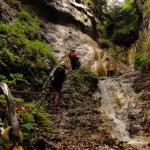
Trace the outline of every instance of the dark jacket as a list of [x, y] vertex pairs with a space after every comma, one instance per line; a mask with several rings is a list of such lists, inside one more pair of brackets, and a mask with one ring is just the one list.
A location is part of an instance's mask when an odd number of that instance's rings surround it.
[[66, 67], [63, 65], [59, 65], [54, 71], [53, 76], [51, 82], [51, 87], [53, 91], [60, 91], [62, 87], [63, 83], [64, 82], [67, 75], [66, 72]]

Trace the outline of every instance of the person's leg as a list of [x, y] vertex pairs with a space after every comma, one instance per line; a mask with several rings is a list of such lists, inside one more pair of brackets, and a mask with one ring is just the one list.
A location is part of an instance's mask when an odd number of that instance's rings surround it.
[[72, 68], [72, 70], [75, 70], [76, 68], [76, 60], [74, 59], [73, 58], [71, 62]]
[[58, 107], [60, 105], [61, 93], [57, 91], [56, 93], [55, 91], [55, 97], [54, 102], [56, 107]]

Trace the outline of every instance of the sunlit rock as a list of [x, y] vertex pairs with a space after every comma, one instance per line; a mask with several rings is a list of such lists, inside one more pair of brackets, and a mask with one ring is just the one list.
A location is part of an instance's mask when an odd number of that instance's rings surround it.
[[92, 26], [92, 23], [90, 18], [94, 16], [90, 13], [92, 12], [89, 12], [87, 7], [82, 4], [80, 4], [76, 2], [74, 1], [76, 0], [54, 0], [52, 1], [47, 1], [47, 5], [51, 6], [58, 10], [59, 12], [66, 13], [72, 16], [72, 18], [73, 16], [75, 20], [82, 22], [85, 26], [90, 27]]

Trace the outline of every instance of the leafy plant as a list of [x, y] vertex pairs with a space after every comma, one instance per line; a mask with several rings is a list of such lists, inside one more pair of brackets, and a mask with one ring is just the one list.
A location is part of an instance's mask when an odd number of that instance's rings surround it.
[[105, 38], [109, 39], [116, 44], [121, 46], [125, 46], [127, 47], [131, 45], [138, 37], [138, 33], [139, 27], [138, 23], [139, 19], [139, 16], [136, 10], [133, 0], [127, 0], [122, 4], [118, 4], [118, 3], [108, 6], [105, 0], [104, 1], [92, 0], [94, 1], [96, 14], [98, 14], [97, 17], [100, 21], [96, 21], [98, 24], [98, 26], [102, 26], [102, 30], [101, 31], [107, 34], [104, 34]]
[[100, 20], [103, 19], [105, 10], [106, 10], [107, 3], [106, 0], [92, 0], [93, 4], [94, 4], [94, 8], [95, 14], [96, 14], [99, 19], [100, 17]]
[[111, 43], [109, 39], [104, 38], [103, 37], [100, 41], [101, 48], [105, 48], [108, 49], [110, 47]]
[[27, 82], [28, 81], [24, 79], [24, 75], [19, 73], [13, 74], [14, 73], [10, 73], [9, 76], [9, 81], [8, 79], [4, 79], [1, 81], [8, 83], [10, 85], [15, 85], [19, 82], [25, 83], [26, 84], [30, 84]]
[[33, 114], [30, 114], [27, 112], [23, 114], [23, 119], [22, 128], [29, 131], [34, 127], [34, 124], [35, 120]]
[[43, 136], [42, 133], [45, 133], [43, 139], [50, 136], [51, 130], [51, 121], [50, 123], [51, 118], [50, 114], [46, 112], [44, 105], [43, 107], [42, 105], [39, 109], [34, 102], [27, 103], [19, 99], [17, 102], [23, 104], [24, 109], [25, 109], [29, 110], [25, 112], [20, 114], [19, 116], [21, 125], [21, 130], [23, 134], [23, 143], [28, 143], [27, 148], [27, 149], [32, 150], [37, 148], [34, 147], [38, 146], [36, 144], [38, 140], [38, 139], [37, 135], [38, 137], [40, 134], [41, 138]]
[[145, 51], [149, 51], [150, 49], [150, 40], [145, 40], [143, 43], [142, 47]]
[[73, 73], [73, 84], [76, 88], [77, 90], [83, 92], [90, 91], [94, 91], [97, 87], [98, 82], [98, 78], [95, 74], [95, 73], [91, 71], [86, 68], [80, 68], [79, 70]]
[[146, 12], [150, 12], [150, 1], [149, 0], [145, 0], [144, 5], [144, 9], [148, 11]]
[[[45, 80], [45, 78], [56, 63], [57, 62], [51, 49], [44, 41], [40, 39], [40, 24], [38, 18], [34, 16], [31, 16], [27, 10], [22, 10], [17, 14], [17, 18], [13, 21], [13, 23], [8, 25], [4, 24], [0, 24], [0, 40], [1, 38], [0, 47], [0, 67], [1, 79], [12, 85], [16, 85], [21, 81], [28, 86], [28, 83], [31, 83], [31, 86], [40, 87], [43, 82], [42, 80]], [[12, 76], [13, 73], [16, 76]], [[20, 76], [22, 73], [22, 77]], [[42, 75], [43, 79], [41, 77]]]
[[109, 22], [107, 28], [107, 29], [109, 36], [112, 40], [114, 42], [119, 45], [129, 46], [137, 39], [138, 35], [138, 14], [137, 14], [135, 6], [133, 5], [133, 1], [129, 0], [127, 2], [122, 5], [117, 6], [113, 7], [108, 11], [109, 17]]
[[135, 68], [139, 69], [143, 69], [145, 71], [149, 71], [150, 67], [149, 69], [150, 65], [150, 52], [140, 52], [142, 53], [137, 53], [134, 59]]

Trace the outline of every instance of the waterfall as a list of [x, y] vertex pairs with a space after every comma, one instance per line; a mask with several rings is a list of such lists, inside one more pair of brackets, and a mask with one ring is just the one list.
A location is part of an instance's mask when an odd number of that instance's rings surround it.
[[[102, 108], [106, 114], [108, 118], [109, 122], [109, 124], [111, 127], [113, 131], [113, 133], [119, 140], [124, 141], [130, 144], [145, 144], [147, 143], [141, 140], [142, 139], [131, 138], [128, 131], [128, 116], [127, 112], [129, 111], [123, 111], [128, 109], [128, 106], [129, 102], [133, 101], [136, 96], [136, 95], [131, 87], [131, 85], [130, 84], [126, 82], [122, 82], [120, 79], [114, 78], [105, 78], [105, 80], [100, 80], [99, 83], [99, 87], [101, 94], [101, 102]], [[126, 112], [126, 114], [122, 113], [125, 112]]]

